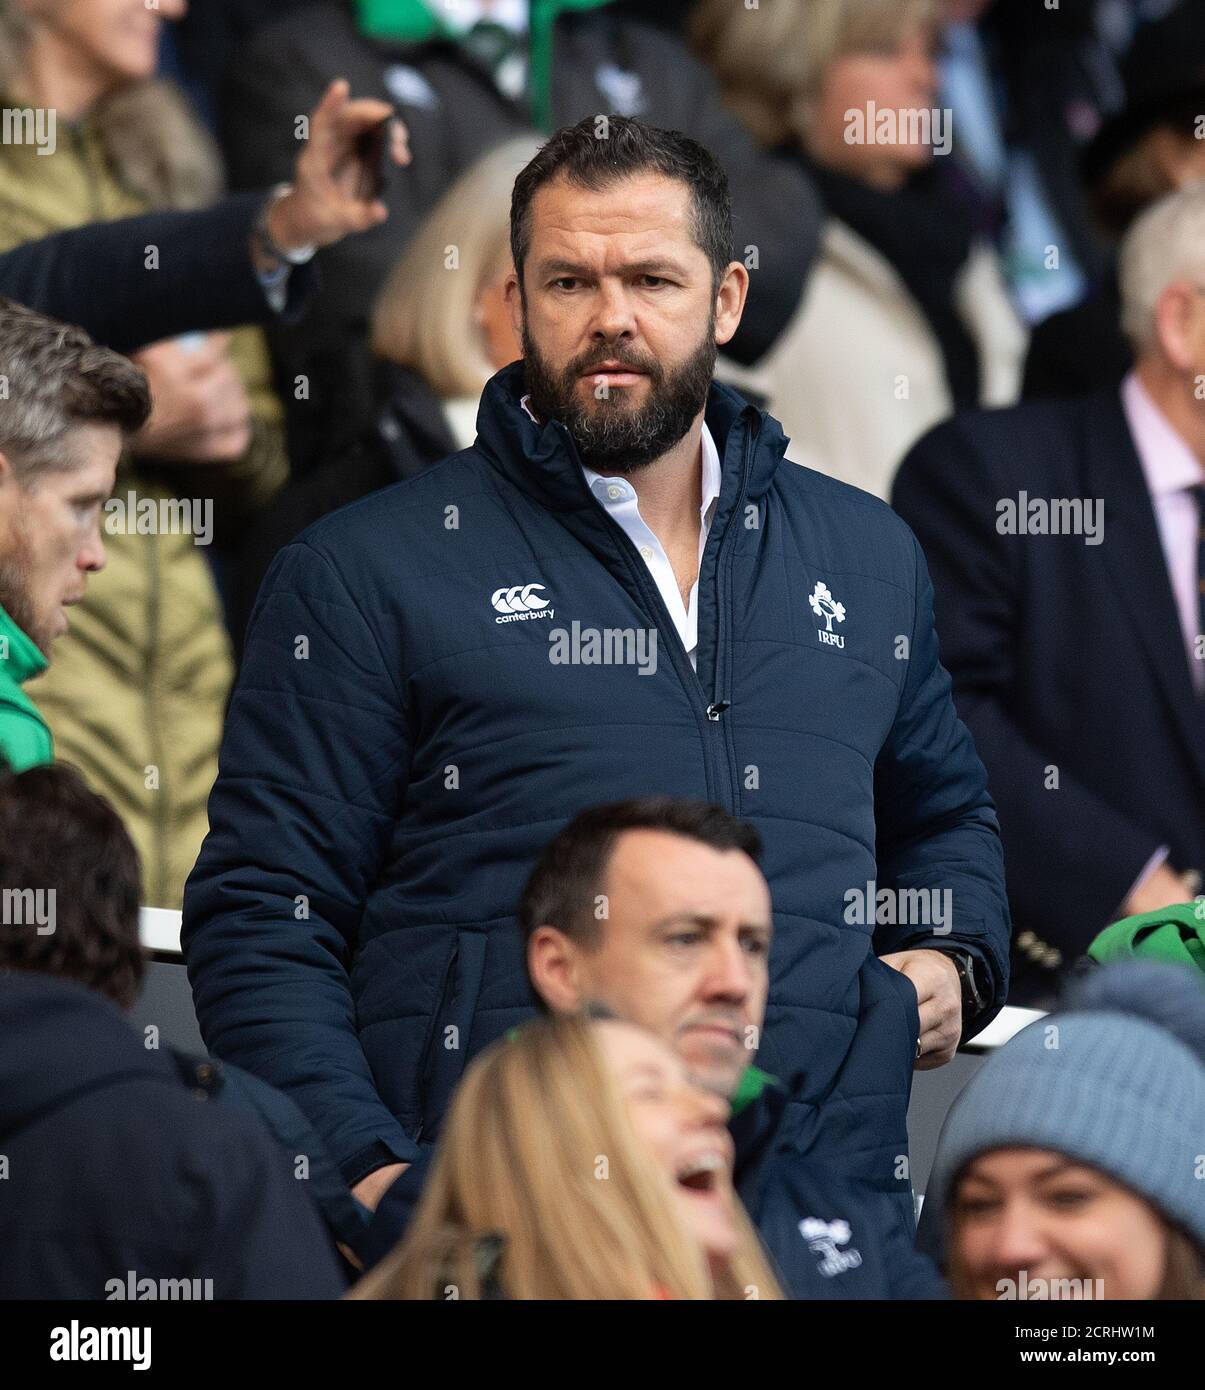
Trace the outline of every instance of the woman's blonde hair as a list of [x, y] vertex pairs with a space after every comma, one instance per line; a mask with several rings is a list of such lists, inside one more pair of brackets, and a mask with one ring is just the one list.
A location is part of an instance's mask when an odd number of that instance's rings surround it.
[[694, 46], [719, 81], [726, 103], [761, 143], [768, 147], [799, 138], [803, 130], [804, 112], [816, 94], [831, 63], [854, 53], [894, 48], [914, 29], [936, 29], [939, 22], [938, 0], [765, 0], [754, 10], [729, 0], [700, 0], [691, 15], [689, 31]]
[[[89, 114], [97, 129], [106, 155], [122, 182], [152, 210], [189, 210], [209, 205], [220, 195], [223, 185], [222, 161], [215, 142], [194, 115], [186, 98], [170, 81], [155, 78], [130, 83], [103, 97]], [[10, 97], [23, 69], [24, 56], [38, 20], [23, 12], [15, 0], [0, 0], [0, 90]], [[57, 0], [44, 0], [41, 13], [49, 11]]]
[[632, 1127], [594, 1035], [595, 1024], [576, 1016], [539, 1018], [485, 1051], [468, 1069], [457, 1091], [414, 1221], [401, 1245], [349, 1294], [356, 1299], [405, 1299], [478, 1298], [484, 1294], [478, 1260], [483, 1237], [502, 1237], [499, 1290], [508, 1299], [603, 1300], [754, 1298], [783, 1297], [750, 1223], [738, 1204], [741, 1249], [718, 1280], [713, 1280], [704, 1255], [675, 1212], [662, 1173]]
[[371, 339], [375, 355], [416, 370], [441, 397], [476, 396], [493, 373], [472, 316], [479, 291], [506, 273], [511, 264], [509, 241], [509, 209], [513, 180], [540, 148], [536, 138], [523, 136], [504, 142], [473, 163], [434, 205], [384, 283], [374, 306]]

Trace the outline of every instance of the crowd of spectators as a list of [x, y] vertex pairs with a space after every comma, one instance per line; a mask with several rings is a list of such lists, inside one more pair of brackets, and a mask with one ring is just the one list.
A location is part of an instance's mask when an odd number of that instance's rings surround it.
[[[1065, 1297], [1205, 1298], [1205, 894], [1205, 14], [1195, 0], [768, 0], [646, 4], [590, 0], [0, 0], [0, 1134], [13, 1179], [0, 1184], [0, 1297], [102, 1297], [111, 1278], [212, 1279], [215, 1297], [572, 1299], [991, 1298], [1029, 1278]], [[926, 1194], [912, 1192], [904, 1124], [913, 1070], [945, 1065], [1007, 1002], [1052, 1011], [996, 1050], [952, 1107]], [[123, 1017], [142, 987], [138, 907], [176, 908], [207, 1058], [145, 1044]], [[639, 660], [548, 657], [554, 618], [582, 641], [598, 613], [634, 634]], [[645, 388], [656, 405], [617, 425], [607, 402]], [[895, 914], [913, 893], [936, 905], [922, 926]], [[679, 482], [646, 482], [668, 458]]]

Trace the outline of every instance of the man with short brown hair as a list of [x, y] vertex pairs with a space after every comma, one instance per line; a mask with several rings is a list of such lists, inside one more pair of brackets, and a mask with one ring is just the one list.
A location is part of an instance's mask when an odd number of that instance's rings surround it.
[[53, 759], [53, 743], [48, 725], [21, 687], [46, 669], [54, 641], [68, 630], [67, 608], [82, 598], [89, 574], [104, 568], [105, 556], [100, 531], [101, 510], [114, 485], [117, 461], [126, 439], [143, 425], [150, 411], [150, 396], [144, 374], [123, 356], [96, 345], [81, 329], [70, 327], [8, 300], [0, 300], [0, 565], [0, 757], [18, 771]]

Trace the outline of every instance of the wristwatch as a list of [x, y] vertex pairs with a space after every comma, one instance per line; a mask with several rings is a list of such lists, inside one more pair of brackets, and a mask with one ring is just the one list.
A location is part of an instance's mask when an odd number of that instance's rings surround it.
[[968, 1025], [987, 1009], [986, 988], [981, 983], [983, 976], [982, 967], [976, 957], [964, 949], [936, 947], [940, 952], [950, 958], [958, 971], [962, 1000], [962, 1031], [965, 1036]]
[[274, 187], [259, 209], [253, 227], [253, 236], [259, 249], [266, 258], [293, 267], [301, 266], [312, 260], [318, 250], [315, 244], [289, 250], [282, 249], [274, 240], [267, 224], [272, 210], [281, 199], [292, 192], [292, 185], [286, 182]]

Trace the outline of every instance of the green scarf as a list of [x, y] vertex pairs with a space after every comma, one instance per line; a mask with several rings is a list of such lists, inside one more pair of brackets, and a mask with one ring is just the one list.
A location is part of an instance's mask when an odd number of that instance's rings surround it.
[[749, 1105], [758, 1099], [766, 1088], [777, 1083], [777, 1078], [751, 1064], [743, 1072], [736, 1091], [731, 1099], [731, 1112], [734, 1117]]
[[1159, 960], [1186, 965], [1205, 971], [1205, 902], [1191, 902], [1121, 919], [1103, 930], [1088, 947], [1088, 955], [1098, 963], [1134, 958]]
[[46, 657], [24, 632], [0, 606], [0, 768], [7, 764], [14, 772], [53, 761], [53, 743], [49, 729], [37, 708], [22, 689], [23, 684], [46, 669]]
[[[554, 23], [561, 13], [601, 8], [612, 0], [530, 0], [530, 27], [529, 50], [530, 62], [529, 95], [532, 124], [538, 130], [550, 132], [552, 128], [551, 74]], [[396, 42], [419, 43], [441, 38], [456, 41], [455, 32], [421, 0], [355, 0], [359, 31], [368, 37]]]

